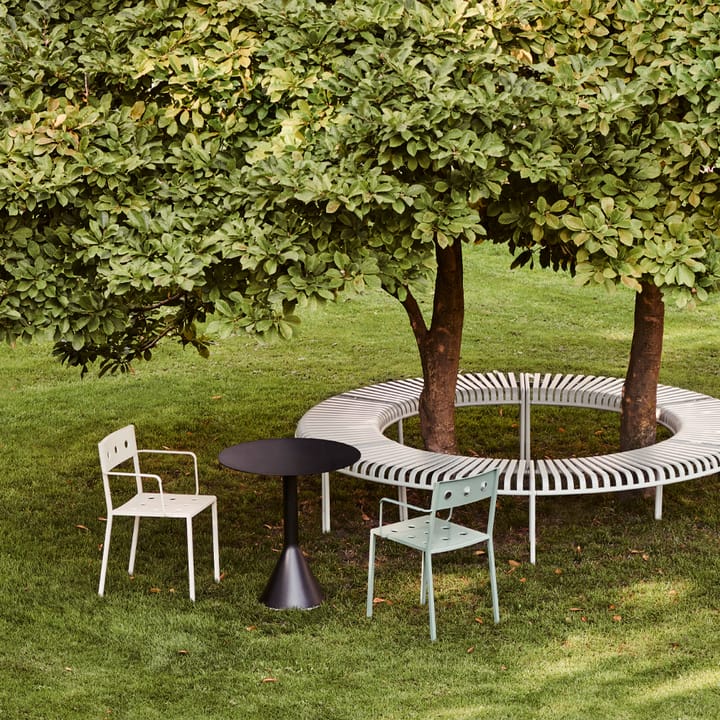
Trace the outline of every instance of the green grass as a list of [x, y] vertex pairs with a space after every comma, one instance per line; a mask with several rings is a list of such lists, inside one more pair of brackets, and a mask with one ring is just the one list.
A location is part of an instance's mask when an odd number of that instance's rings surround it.
[[[364, 617], [367, 539], [384, 488], [334, 475], [333, 533], [321, 534], [318, 478], [300, 482], [301, 541], [328, 599], [313, 611], [272, 612], [257, 601], [282, 544], [280, 482], [220, 468], [216, 455], [229, 444], [263, 437], [292, 435], [298, 418], [312, 405], [337, 392], [387, 379], [420, 375], [419, 363], [402, 309], [383, 295], [372, 296], [305, 314], [302, 335], [290, 343], [265, 343], [239, 337], [215, 347], [209, 361], [170, 345], [128, 376], [83, 379], [51, 361], [47, 344], [0, 350], [0, 469], [0, 716], [3, 720], [304, 719], [637, 719], [709, 720], [720, 716], [720, 511], [716, 476], [666, 488], [663, 521], [654, 522], [648, 500], [607, 496], [541, 500], [538, 510], [538, 565], [528, 564], [526, 501], [502, 497], [495, 531], [502, 623], [493, 626], [484, 562], [470, 550], [439, 558], [435, 564], [439, 642], [429, 644], [426, 610], [418, 605], [419, 562], [399, 548], [380, 546], [376, 594], [382, 598], [371, 621]], [[567, 278], [525, 270], [509, 274], [505, 254], [483, 246], [468, 257], [468, 315], [462, 365], [464, 370], [545, 371], [624, 375], [632, 327], [632, 295], [575, 288]], [[104, 434], [130, 421], [136, 424], [142, 446], [185, 447], [199, 453], [203, 488], [219, 495], [222, 583], [212, 583], [209, 517], [196, 523], [196, 605], [188, 601], [182, 524], [146, 522], [132, 580], [125, 571], [130, 533], [129, 523], [116, 522], [105, 599], [96, 595], [105, 512], [95, 444]], [[668, 311], [662, 382], [720, 396], [720, 306], [716, 301], [693, 312]], [[533, 416], [534, 452], [560, 455], [609, 451], [617, 443], [617, 416], [550, 408]], [[518, 445], [511, 408], [459, 413], [462, 447], [480, 452], [511, 454]]]

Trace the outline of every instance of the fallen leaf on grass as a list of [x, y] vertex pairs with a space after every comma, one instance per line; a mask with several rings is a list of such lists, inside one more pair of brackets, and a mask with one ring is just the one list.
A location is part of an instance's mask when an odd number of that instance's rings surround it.
[[483, 620], [481, 617], [476, 617], [474, 621], [480, 624], [483, 624], [484, 621]]
[[376, 597], [374, 598], [373, 599], [373, 604], [379, 604], [384, 603], [390, 605], [394, 604], [389, 600], [384, 598]]
[[615, 622], [621, 622], [622, 620], [622, 616], [618, 614], [616, 614], [612, 616], [612, 620]]
[[261, 682], [264, 683], [274, 683], [278, 682], [278, 679], [274, 677], [264, 677]]
[[80, 524], [76, 524], [75, 527], [78, 529], [88, 531], [88, 528], [85, 526]]
[[471, 654], [474, 652], [475, 648], [475, 646], [472, 646], [468, 648], [466, 652], [468, 653], [466, 654]]

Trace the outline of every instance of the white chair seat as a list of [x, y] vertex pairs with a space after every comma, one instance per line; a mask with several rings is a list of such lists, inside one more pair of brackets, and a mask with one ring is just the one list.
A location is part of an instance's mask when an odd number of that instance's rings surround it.
[[131, 516], [181, 518], [194, 517], [204, 510], [212, 506], [216, 501], [216, 497], [209, 495], [164, 494], [164, 507], [163, 509], [160, 493], [143, 493], [138, 494], [123, 504], [113, 509], [113, 514], [117, 516]]

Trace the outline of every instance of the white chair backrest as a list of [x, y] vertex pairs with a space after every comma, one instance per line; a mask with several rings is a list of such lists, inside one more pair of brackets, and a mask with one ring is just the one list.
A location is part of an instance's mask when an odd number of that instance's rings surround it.
[[134, 425], [129, 425], [112, 433], [101, 440], [98, 445], [101, 466], [103, 473], [109, 472], [116, 467], [131, 459], [136, 462], [138, 453], [136, 442]]
[[108, 474], [115, 468], [128, 461], [132, 460], [132, 471], [128, 467], [128, 472], [133, 472], [138, 475], [137, 479], [138, 491], [141, 491], [141, 480], [139, 476], [140, 470], [134, 425], [128, 425], [108, 435], [98, 443], [98, 448], [106, 499], [109, 508], [112, 507], [110, 482]]
[[497, 494], [498, 478], [498, 469], [493, 469], [484, 472], [479, 475], [467, 478], [440, 481], [434, 486], [431, 505], [431, 512], [434, 513], [458, 507], [486, 499], [491, 499]]

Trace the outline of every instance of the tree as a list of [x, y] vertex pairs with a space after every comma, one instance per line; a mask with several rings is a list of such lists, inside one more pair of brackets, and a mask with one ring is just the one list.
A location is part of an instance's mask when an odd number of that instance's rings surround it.
[[[453, 452], [453, 399], [462, 330], [462, 243], [489, 239], [509, 243], [519, 265], [537, 258], [541, 265], [569, 269], [581, 283], [622, 284], [636, 291], [635, 323], [621, 416], [621, 443], [623, 450], [653, 443], [656, 430], [656, 392], [662, 353], [664, 306], [667, 299], [682, 305], [706, 298], [720, 275], [718, 251], [718, 71], [715, 65], [719, 20], [713, 4], [664, 0], [542, 0], [526, 3], [363, 3], [281, 3], [265, 13], [270, 35], [261, 50], [267, 91], [287, 108], [275, 137], [263, 140], [251, 158], [247, 184], [259, 201], [253, 211], [264, 218], [290, 213], [312, 218], [310, 233], [347, 238], [349, 256], [359, 256], [368, 244], [379, 262], [382, 287], [401, 301], [410, 319], [422, 360], [425, 385], [420, 405], [421, 427], [426, 448]], [[434, 251], [436, 269], [432, 316], [426, 323], [416, 298], [417, 268], [425, 268]]]
[[[283, 108], [252, 152], [235, 195], [253, 229], [275, 245], [290, 220], [296, 238], [320, 248], [332, 240], [343, 245], [335, 261], [342, 268], [353, 258], [376, 264], [380, 286], [404, 305], [420, 353], [424, 382], [419, 411], [422, 436], [427, 449], [449, 453], [455, 450], [454, 403], [464, 315], [462, 245], [484, 239], [486, 206], [500, 197], [511, 173], [530, 172], [549, 182], [561, 182], [563, 170], [554, 159], [555, 146], [546, 142], [553, 131], [553, 106], [562, 100], [542, 72], [525, 72], [522, 49], [513, 39], [525, 23], [526, 3], [472, 3], [455, 0], [425, 3], [404, 0], [326, 3], [302, 0], [263, 3], [266, 38], [258, 51], [264, 86], [271, 100]], [[427, 319], [418, 300], [418, 289], [434, 273], [433, 305]]]
[[[149, 356], [159, 339], [175, 333], [204, 352], [206, 341], [194, 327], [210, 313], [258, 333], [274, 329], [287, 336], [295, 308], [312, 299], [326, 300], [378, 283], [403, 303], [415, 332], [427, 382], [421, 412], [426, 444], [436, 450], [454, 450], [454, 384], [458, 366], [463, 315], [461, 241], [473, 242], [484, 234], [480, 210], [506, 182], [509, 149], [529, 143], [537, 128], [521, 129], [519, 120], [533, 113], [548, 130], [546, 86], [516, 74], [520, 60], [499, 41], [506, 24], [516, 22], [513, 9], [445, 0], [432, 6], [411, 2], [266, 2], [255, 4], [165, 1], [129, 3], [100, 0], [94, 3], [5, 4], [1, 75], [7, 78], [0, 109], [3, 118], [0, 228], [4, 269], [0, 278], [0, 320], [5, 338], [30, 337], [43, 327], [52, 330], [61, 359], [84, 368], [98, 358], [103, 372]], [[417, 287], [437, 267], [432, 321], [427, 324], [416, 297]], [[539, 145], [530, 162], [537, 162], [546, 152]]]
[[537, 182], [535, 178], [512, 175], [503, 189], [503, 196], [490, 210], [497, 220], [492, 232], [519, 251], [516, 263], [529, 262], [538, 252], [541, 265], [565, 265], [575, 270], [579, 283], [604, 285], [610, 290], [621, 284], [636, 290], [634, 330], [621, 413], [621, 447], [626, 450], [655, 443], [656, 423], [656, 392], [661, 363], [665, 301], [682, 306], [705, 300], [720, 278], [720, 132], [720, 70], [716, 64], [720, 42], [720, 16], [716, 2], [661, 0], [576, 0], [571, 3], [549, 0], [537, 4], [536, 13], [524, 32], [526, 58], [531, 67], [546, 63], [555, 75], [556, 88], [575, 94], [577, 134], [561, 153], [569, 175], [562, 185]]

